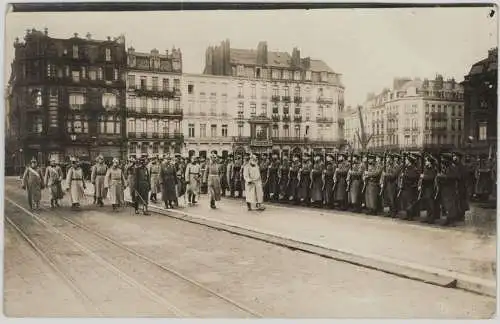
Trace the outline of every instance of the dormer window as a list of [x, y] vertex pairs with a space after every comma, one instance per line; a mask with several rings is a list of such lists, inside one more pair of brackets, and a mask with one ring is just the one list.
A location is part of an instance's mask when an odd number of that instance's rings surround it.
[[243, 76], [244, 72], [244, 67], [243, 65], [239, 65], [237, 69], [237, 75], [239, 76]]
[[299, 81], [300, 79], [300, 71], [295, 71], [294, 74], [294, 80]]
[[73, 45], [73, 57], [74, 59], [78, 59], [79, 58], [78, 47], [77, 45]]
[[289, 78], [289, 71], [285, 70], [283, 72], [283, 79], [288, 80]]
[[256, 78], [260, 78], [261, 76], [261, 69], [260, 68], [256, 68]]
[[43, 102], [42, 101], [42, 93], [40, 89], [36, 89], [35, 91], [34, 89], [34, 98], [35, 106], [38, 108], [42, 107]]
[[312, 72], [310, 71], [306, 71], [306, 76], [305, 74], [306, 80], [307, 81], [311, 81], [312, 77]]
[[106, 61], [109, 61], [107, 62], [111, 61], [111, 49], [107, 48], [106, 47], [105, 53], [105, 57]]

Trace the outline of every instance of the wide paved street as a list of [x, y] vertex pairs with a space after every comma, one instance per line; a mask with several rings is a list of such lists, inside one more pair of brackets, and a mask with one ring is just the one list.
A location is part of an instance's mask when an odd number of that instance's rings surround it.
[[[456, 289], [441, 287], [283, 247], [154, 213], [149, 216], [135, 215], [130, 207], [114, 213], [110, 207], [83, 206], [82, 211], [70, 212], [66, 196], [63, 207], [55, 211], [48, 209], [47, 192], [44, 192], [43, 210], [34, 214], [28, 213], [25, 196], [16, 178], [7, 178], [5, 196], [5, 315], [10, 316], [154, 316], [181, 317], [316, 317], [489, 318], [495, 311], [495, 298]], [[406, 224], [405, 239], [396, 236], [404, 224], [326, 211], [321, 219], [319, 211], [270, 206], [264, 213], [247, 213], [240, 201], [224, 199], [217, 211], [209, 211], [203, 198], [198, 206], [183, 208], [182, 212], [270, 232], [364, 254], [380, 254], [380, 250], [388, 250], [385, 257], [406, 260], [404, 256], [433, 267], [450, 267], [467, 275], [489, 280], [494, 272], [491, 268], [491, 236], [479, 235], [475, 231], [446, 230]], [[472, 267], [472, 251], [479, 249], [474, 258], [485, 270]], [[422, 255], [447, 253], [442, 264], [438, 255], [426, 260]], [[422, 243], [434, 239], [435, 252]], [[463, 262], [453, 257], [453, 248], [463, 255]], [[36, 252], [16, 228], [40, 250]], [[449, 250], [439, 250], [444, 245]]]

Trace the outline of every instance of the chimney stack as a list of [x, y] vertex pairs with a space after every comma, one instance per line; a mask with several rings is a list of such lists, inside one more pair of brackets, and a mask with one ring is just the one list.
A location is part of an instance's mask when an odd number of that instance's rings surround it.
[[86, 35], [86, 39], [89, 40], [93, 39], [92, 38], [92, 35], [88, 32]]

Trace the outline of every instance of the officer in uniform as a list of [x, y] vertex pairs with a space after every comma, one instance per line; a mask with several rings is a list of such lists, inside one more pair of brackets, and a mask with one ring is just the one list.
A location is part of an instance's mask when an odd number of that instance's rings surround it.
[[360, 158], [357, 154], [353, 154], [352, 159], [352, 163], [348, 172], [346, 180], [347, 184], [348, 202], [351, 208], [355, 212], [360, 212], [362, 204], [362, 196], [361, 198], [363, 183], [362, 178], [365, 168], [363, 164], [359, 159]]
[[372, 215], [376, 215], [379, 208], [380, 179], [381, 174], [382, 170], [380, 164], [380, 160], [378, 164], [375, 155], [368, 155], [367, 158], [368, 164], [368, 168], [364, 171], [363, 178], [366, 187], [365, 192], [365, 201], [366, 205], [367, 213]]
[[134, 157], [132, 156], [128, 158], [128, 162], [125, 166], [124, 170], [125, 176], [127, 180], [127, 185], [129, 189], [130, 193], [130, 197], [133, 203], [135, 200], [135, 193], [133, 189], [135, 187], [135, 183], [134, 172], [136, 162]]
[[241, 188], [241, 193], [240, 198], [243, 198], [243, 195], [245, 191], [245, 183], [243, 171], [244, 166], [245, 166], [250, 163], [250, 159], [251, 155], [250, 153], [245, 153], [242, 165], [240, 168], [239, 175], [239, 181]]
[[396, 161], [396, 155], [390, 154], [386, 156], [386, 162], [385, 169], [382, 175], [381, 180], [382, 191], [383, 195], [383, 199], [385, 203], [389, 208], [389, 212], [385, 215], [391, 217], [396, 217], [398, 212], [398, 203], [397, 199], [398, 187], [398, 180], [401, 169], [401, 167]]
[[333, 204], [342, 210], [346, 210], [348, 206], [347, 179], [347, 175], [350, 169], [350, 163], [347, 159], [347, 155], [343, 153], [340, 153], [337, 158], [337, 165], [334, 171], [333, 178], [333, 186], [332, 190], [333, 196]]
[[224, 198], [229, 187], [227, 175], [227, 170], [228, 164], [227, 160], [223, 157], [219, 155], [219, 175], [221, 183], [221, 194]]
[[311, 180], [312, 162], [309, 154], [305, 153], [302, 163], [301, 169], [299, 170], [298, 179], [297, 197], [300, 204], [310, 205], [310, 192]]
[[135, 192], [134, 208], [136, 214], [139, 214], [139, 205], [142, 205], [144, 215], [149, 215], [148, 208], [148, 198], [149, 192], [151, 188], [151, 181], [147, 166], [147, 156], [143, 155], [139, 160], [134, 169], [134, 186], [130, 189]]
[[459, 221], [465, 221], [465, 212], [469, 210], [469, 197], [467, 191], [467, 187], [469, 184], [467, 178], [468, 170], [461, 161], [462, 157], [461, 153], [457, 151], [452, 153], [453, 167], [454, 171], [457, 175], [457, 184], [459, 203], [457, 216]]
[[231, 174], [234, 163], [234, 158], [233, 154], [229, 154], [228, 156], [226, 168], [226, 172], [225, 177], [227, 185], [227, 189], [229, 190], [230, 194], [230, 195], [234, 196], [233, 183], [232, 185]]
[[278, 201], [280, 192], [279, 179], [279, 173], [280, 165], [279, 156], [277, 152], [273, 152], [271, 156], [271, 160], [268, 166], [267, 174], [266, 179], [267, 177], [267, 186], [269, 195], [269, 199], [273, 201]]
[[331, 154], [327, 154], [326, 159], [326, 165], [323, 171], [322, 181], [323, 183], [322, 191], [323, 193], [323, 201], [324, 207], [329, 208], [333, 208], [333, 193], [334, 179], [334, 175], [336, 168], [334, 164], [334, 159]]
[[453, 162], [451, 154], [447, 153], [442, 153], [440, 157], [440, 169], [436, 178], [436, 190], [435, 199], [439, 204], [441, 211], [441, 216], [439, 220], [439, 224], [444, 226], [449, 225], [457, 221], [458, 216], [459, 198], [457, 188], [458, 176], [453, 167]]
[[289, 196], [288, 193], [289, 176], [290, 168], [290, 164], [287, 155], [284, 155], [278, 169], [278, 177], [279, 195], [278, 199], [282, 201], [284, 200], [288, 201]]
[[313, 163], [310, 174], [310, 187], [309, 187], [311, 203], [316, 207], [322, 207], [323, 199], [323, 193], [324, 183], [323, 179], [324, 165], [323, 161], [321, 161], [321, 154], [315, 154]]
[[100, 207], [104, 206], [103, 200], [107, 195], [107, 193], [104, 185], [104, 181], [108, 168], [104, 162], [104, 158], [101, 154], [97, 158], [97, 163], [92, 167], [91, 174], [91, 182], [94, 187], [94, 192], [97, 203]]
[[241, 157], [240, 155], [236, 155], [234, 162], [231, 166], [229, 171], [230, 189], [230, 193], [231, 197], [235, 197], [235, 191], [238, 191], [238, 197], [241, 198], [243, 194], [242, 193], [241, 171], [243, 162]]
[[217, 151], [212, 151], [211, 154], [210, 159], [206, 166], [205, 173], [203, 177], [203, 182], [207, 183], [208, 193], [210, 201], [210, 207], [215, 210], [216, 206], [216, 201], [221, 201], [221, 192], [219, 174], [219, 166], [217, 162]]
[[435, 194], [436, 181], [437, 169], [437, 159], [430, 154], [426, 154], [424, 158], [424, 168], [422, 173], [420, 177], [418, 188], [419, 195], [418, 204], [419, 210], [418, 214], [420, 215], [422, 210], [426, 212], [424, 217], [420, 220], [425, 223], [433, 223], [438, 216], [438, 210], [436, 201], [434, 200]]
[[287, 198], [290, 202], [299, 203], [298, 195], [299, 179], [299, 173], [302, 167], [300, 159], [300, 155], [294, 154], [292, 164], [289, 171], [287, 187]]
[[268, 156], [268, 154], [264, 153], [260, 156], [259, 164], [258, 162], [258, 164], [260, 172], [262, 184], [263, 193], [264, 201], [268, 201], [270, 195], [268, 179], [268, 171], [270, 163]]
[[417, 157], [410, 153], [405, 154], [405, 165], [400, 175], [399, 180], [399, 188], [398, 197], [400, 205], [400, 210], [404, 211], [404, 213], [400, 215], [400, 218], [406, 220], [410, 220], [414, 218], [418, 210], [416, 204], [418, 196], [417, 188], [420, 175], [416, 167]]
[[151, 186], [150, 201], [156, 203], [157, 201], [157, 193], [159, 192], [160, 184], [159, 177], [160, 169], [160, 165], [158, 159], [158, 157], [152, 157], [152, 160], [148, 167], [149, 174], [150, 174], [151, 182]]
[[[207, 163], [205, 158], [204, 157], [200, 157], [200, 172], [202, 175], [204, 174], [206, 169], [206, 165]], [[207, 192], [207, 187], [206, 183], [203, 183], [203, 181], [200, 187], [200, 193], [202, 194], [206, 194]]]

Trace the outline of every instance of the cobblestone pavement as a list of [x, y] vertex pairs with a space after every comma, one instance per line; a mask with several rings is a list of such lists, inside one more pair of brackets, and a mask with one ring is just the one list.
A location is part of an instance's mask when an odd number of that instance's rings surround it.
[[[69, 212], [68, 207], [62, 207], [61, 211], [53, 212], [46, 210], [39, 212], [44, 219], [73, 235], [78, 235], [60, 222], [60, 217], [67, 215], [73, 220], [86, 225], [165, 265], [169, 265], [181, 273], [267, 317], [338, 317], [457, 318], [489, 318], [495, 311], [495, 299], [456, 290], [443, 288], [421, 283], [291, 250], [157, 215], [146, 216], [133, 214], [132, 210], [126, 209], [113, 214], [110, 207], [99, 208], [85, 205], [83, 212]], [[5, 295], [6, 314], [30, 315], [42, 313], [36, 300], [23, 297], [31, 289], [35, 274], [23, 268], [36, 266], [37, 256], [32, 254], [29, 261], [10, 260], [9, 271], [5, 273], [5, 287], [14, 287], [19, 293]], [[183, 288], [170, 285], [152, 269], [137, 265], [137, 274], [133, 274], [134, 269], [125, 267], [124, 257], [107, 245], [93, 243], [88, 237], [77, 239], [94, 252], [105, 257], [127, 274], [135, 278], [150, 289], [163, 290], [164, 297], [174, 293], [181, 297], [172, 299], [178, 307], [191, 304], [190, 298], [179, 293]], [[65, 288], [62, 282], [43, 280], [45, 285], [43, 293], [46, 297]], [[90, 289], [100, 291], [106, 288], [107, 282], [82, 277]], [[15, 186], [7, 184], [6, 196], [24, 204], [23, 198]], [[82, 310], [76, 307], [60, 306], [77, 317]], [[124, 296], [122, 308], [123, 312], [132, 307]], [[15, 217], [12, 205], [6, 212], [7, 216]], [[12, 233], [6, 230], [6, 237], [11, 240]], [[76, 262], [81, 256], [68, 256]], [[66, 297], [70, 301], [78, 305], [79, 301]], [[207, 305], [199, 304], [198, 308], [203, 309]], [[15, 274], [26, 277], [19, 280]]]

